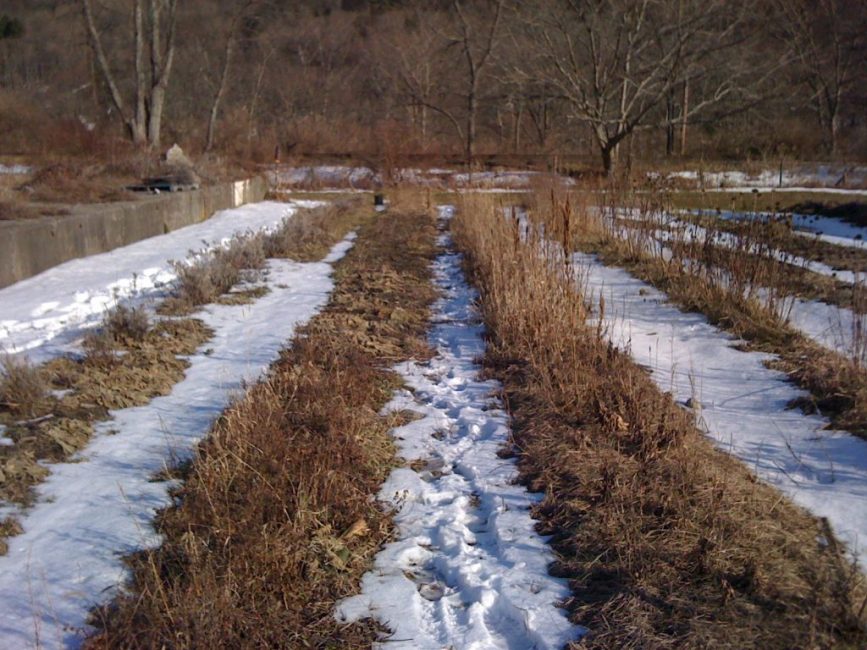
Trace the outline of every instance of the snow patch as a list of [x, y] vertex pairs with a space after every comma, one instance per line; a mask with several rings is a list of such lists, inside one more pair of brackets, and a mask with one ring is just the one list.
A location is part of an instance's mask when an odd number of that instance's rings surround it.
[[435, 326], [429, 338], [437, 353], [428, 363], [407, 362], [396, 367], [412, 391], [398, 391], [386, 410], [411, 410], [422, 418], [392, 431], [402, 456], [408, 461], [426, 461], [418, 472], [406, 467], [394, 470], [382, 488], [379, 498], [394, 508], [399, 537], [376, 556], [374, 568], [363, 577], [362, 593], [339, 604], [337, 619], [351, 621], [374, 617], [394, 632], [381, 647], [438, 650], [445, 648], [476, 649], [496, 648], [559, 649], [585, 632], [572, 624], [555, 604], [570, 596], [566, 582], [549, 576], [547, 568], [554, 558], [544, 539], [536, 533], [528, 509], [541, 498], [512, 483], [517, 474], [514, 461], [499, 459], [496, 452], [509, 441], [509, 421], [496, 394], [500, 384], [478, 379], [480, 368], [473, 360], [484, 352], [483, 327], [473, 305], [478, 295], [464, 282], [458, 254], [444, 253], [434, 262], [435, 279], [445, 296], [434, 307]]
[[262, 202], [219, 212], [205, 221], [104, 253], [70, 261], [0, 290], [0, 351], [14, 353], [27, 350], [34, 361], [39, 362], [69, 351], [85, 329], [97, 325], [106, 311], [122, 300], [145, 300], [163, 296], [176, 277], [170, 260], [191, 260], [223, 244], [239, 233], [274, 229], [299, 208], [321, 205], [310, 201], [295, 201], [290, 203]]
[[620, 348], [628, 351], [637, 362], [651, 369], [653, 379], [662, 390], [670, 391], [681, 404], [693, 398], [702, 406], [697, 414], [699, 423], [722, 449], [738, 457], [762, 479], [776, 487], [815, 515], [828, 518], [837, 534], [847, 542], [864, 567], [867, 562], [867, 442], [848, 433], [827, 429], [828, 419], [787, 408], [791, 400], [807, 395], [788, 382], [786, 375], [763, 366], [772, 355], [735, 350], [738, 341], [710, 325], [702, 315], [682, 312], [668, 303], [666, 295], [618, 268], [606, 267], [590, 255], [576, 254], [573, 258], [581, 270], [587, 297], [605, 295], [607, 336]]

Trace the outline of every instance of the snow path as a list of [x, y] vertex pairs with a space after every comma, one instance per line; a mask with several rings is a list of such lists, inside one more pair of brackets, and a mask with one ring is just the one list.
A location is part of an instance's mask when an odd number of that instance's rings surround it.
[[[570, 595], [566, 582], [549, 576], [547, 569], [554, 555], [535, 531], [528, 509], [539, 497], [512, 483], [517, 474], [514, 461], [497, 458], [496, 452], [509, 440], [509, 419], [496, 395], [498, 383], [478, 379], [481, 368], [473, 360], [484, 353], [483, 329], [473, 305], [477, 295], [464, 281], [459, 255], [449, 251], [439, 256], [434, 266], [436, 282], [445, 295], [434, 307], [435, 326], [429, 338], [437, 353], [430, 362], [401, 364], [397, 368], [412, 391], [398, 391], [386, 410], [411, 410], [422, 418], [392, 431], [403, 458], [427, 462], [418, 472], [406, 467], [395, 469], [381, 489], [380, 498], [394, 509], [400, 539], [387, 545], [376, 557], [374, 568], [363, 577], [362, 593], [338, 605], [337, 618], [345, 622], [374, 617], [394, 632], [381, 647], [418, 650], [511, 648], [516, 649], [559, 649], [582, 634], [583, 629], [569, 623], [563, 610], [554, 605]], [[440, 212], [446, 219], [453, 212], [447, 207]], [[447, 235], [440, 242], [448, 246]]]
[[273, 229], [300, 207], [316, 206], [319, 202], [299, 201], [288, 203], [266, 201], [219, 212], [208, 220], [101, 254], [73, 260], [47, 270], [40, 274], [0, 290], [0, 351], [12, 353], [29, 350], [32, 360], [39, 362], [66, 352], [82, 330], [99, 323], [104, 312], [122, 299], [145, 299], [160, 295], [165, 285], [175, 279], [176, 275], [169, 262], [198, 256], [228, 240], [234, 235], [250, 231]]
[[786, 406], [790, 400], [805, 394], [787, 381], [785, 374], [767, 369], [762, 363], [772, 355], [735, 350], [738, 341], [710, 325], [702, 315], [682, 312], [667, 302], [667, 296], [621, 269], [603, 266], [595, 257], [578, 253], [574, 257], [588, 297], [605, 295], [608, 338], [621, 349], [628, 350], [637, 362], [651, 368], [654, 382], [682, 402], [694, 396], [700, 401], [699, 422], [719, 447], [741, 459], [761, 477], [817, 516], [827, 517], [836, 533], [849, 544], [864, 567], [867, 562], [867, 442], [844, 432], [825, 429], [829, 422], [820, 416], [807, 416]]
[[269, 260], [266, 281], [272, 291], [252, 304], [236, 306], [210, 305], [199, 315], [217, 334], [190, 358], [191, 366], [169, 396], [159, 397], [145, 406], [113, 411], [111, 420], [99, 424], [91, 443], [69, 463], [51, 465], [52, 473], [38, 489], [38, 503], [21, 518], [24, 533], [9, 539], [9, 553], [0, 558], [0, 648], [55, 648], [79, 646], [89, 608], [108, 600], [128, 575], [122, 557], [140, 548], [156, 546], [160, 540], [150, 525], [156, 510], [169, 505], [168, 483], [152, 481], [153, 475], [175, 459], [186, 457], [245, 382], [257, 378], [277, 356], [298, 325], [305, 322], [324, 306], [332, 289], [332, 266], [352, 245], [352, 235], [334, 247], [328, 257], [318, 263], [298, 263], [285, 260]]

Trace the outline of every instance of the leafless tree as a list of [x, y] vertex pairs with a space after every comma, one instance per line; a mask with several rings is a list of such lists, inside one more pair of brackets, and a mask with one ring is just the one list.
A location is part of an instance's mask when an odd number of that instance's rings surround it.
[[[736, 2], [717, 0], [567, 0], [562, 3], [522, 3], [521, 10], [526, 25], [538, 46], [534, 57], [529, 58], [523, 70], [528, 77], [542, 77], [554, 93], [568, 103], [573, 118], [589, 126], [600, 153], [605, 171], [610, 174], [614, 169], [620, 144], [635, 131], [660, 127], [673, 122], [684, 124], [692, 117], [738, 92], [744, 71], [732, 69], [721, 75], [714, 75], [713, 59], [723, 51], [732, 49], [744, 41], [742, 16]], [[678, 112], [661, 110], [672, 95], [685, 84], [695, 88], [702, 83], [703, 93], [682, 103]]]
[[841, 120], [849, 94], [859, 82], [865, 80], [865, 58], [867, 54], [867, 10], [863, 2], [851, 2], [847, 0], [776, 0], [782, 27], [781, 36], [788, 45], [795, 64], [796, 77], [809, 89], [809, 99], [819, 121], [828, 151], [836, 156], [840, 153]]
[[[134, 144], [159, 148], [165, 98], [175, 54], [177, 7], [177, 0], [148, 0], [147, 20], [144, 15], [143, 0], [133, 0], [134, 95], [131, 102], [133, 107], [130, 111], [116, 78], [116, 73], [105, 49], [95, 20], [90, 0], [80, 0], [89, 42], [99, 71], [109, 91], [111, 101]], [[146, 41], [149, 48], [149, 57], [146, 62], [145, 53]], [[168, 32], [164, 44], [163, 39], [164, 28]]]
[[[440, 115], [448, 121], [463, 144], [465, 156], [469, 162], [475, 155], [481, 86], [490, 66], [499, 35], [505, 0], [473, 3], [451, 0], [447, 14], [433, 9], [423, 10], [417, 9], [414, 22], [419, 35], [414, 43], [404, 51], [399, 50], [404, 39], [397, 39], [394, 49], [398, 54], [393, 61], [386, 64], [400, 80], [402, 89], [410, 99], [411, 103], [423, 109], [422, 115], [426, 125], [427, 109]], [[452, 96], [460, 99], [461, 107], [452, 101]]]
[[245, 0], [237, 6], [225, 31], [225, 40], [220, 77], [210, 107], [204, 150], [209, 153], [214, 146], [218, 121], [219, 110], [227, 88], [230, 69], [232, 64], [233, 58], [245, 16], [256, 6], [258, 0]]

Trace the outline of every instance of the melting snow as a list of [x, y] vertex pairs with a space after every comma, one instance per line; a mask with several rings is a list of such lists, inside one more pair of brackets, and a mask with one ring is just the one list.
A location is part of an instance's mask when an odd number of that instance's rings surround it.
[[169, 260], [183, 260], [200, 255], [241, 233], [274, 228], [299, 208], [320, 205], [313, 202], [296, 201], [291, 203], [261, 202], [219, 212], [205, 221], [104, 253], [70, 261], [0, 290], [0, 351], [12, 353], [30, 349], [34, 361], [40, 361], [68, 350], [83, 329], [99, 323], [105, 311], [122, 299], [143, 299], [160, 295], [164, 287], [176, 277]]
[[435, 261], [435, 279], [446, 295], [435, 305], [435, 327], [430, 338], [437, 354], [430, 362], [401, 364], [397, 368], [413, 392], [400, 391], [386, 409], [416, 411], [422, 418], [392, 431], [404, 459], [425, 461], [425, 467], [418, 472], [406, 467], [394, 470], [380, 492], [380, 498], [395, 509], [400, 539], [387, 545], [376, 558], [374, 569], [364, 576], [361, 594], [341, 602], [337, 614], [340, 621], [374, 617], [393, 631], [383, 648], [480, 650], [489, 648], [558, 649], [580, 636], [584, 629], [571, 625], [557, 603], [570, 595], [565, 581], [549, 577], [547, 568], [554, 558], [544, 539], [535, 533], [529, 509], [539, 498], [512, 482], [517, 474], [513, 461], [497, 458], [497, 450], [509, 441], [509, 421], [496, 394], [499, 384], [478, 379], [480, 368], [473, 360], [484, 352], [483, 327], [472, 305], [478, 295], [464, 282], [458, 254], [444, 253]]
[[699, 422], [720, 447], [741, 459], [760, 476], [816, 515], [825, 517], [856, 554], [863, 567], [867, 561], [867, 442], [847, 433], [826, 429], [829, 420], [787, 408], [789, 401], [806, 394], [789, 383], [785, 374], [767, 369], [763, 364], [771, 355], [735, 350], [738, 341], [709, 325], [703, 315], [682, 312], [666, 302], [667, 296], [618, 268], [606, 267], [589, 255], [576, 254], [575, 262], [583, 268], [587, 294], [605, 295], [608, 336], [618, 346], [629, 351], [635, 360], [653, 370], [652, 377], [662, 390], [668, 390], [682, 403], [691, 397], [700, 401]]
[[[99, 424], [89, 445], [68, 463], [51, 465], [52, 475], [37, 489], [37, 504], [21, 517], [24, 533], [9, 539], [9, 554], [0, 558], [0, 646], [54, 648], [79, 646], [90, 608], [109, 599], [128, 575], [122, 557], [138, 549], [158, 545], [159, 538], [150, 526], [155, 512], [169, 504], [168, 483], [153, 481], [153, 475], [175, 459], [187, 457], [244, 382], [256, 379], [275, 358], [296, 327], [313, 316], [326, 302], [332, 288], [331, 267], [351, 246], [351, 236], [333, 248], [327, 259], [317, 263], [297, 263], [286, 260], [269, 260], [266, 282], [272, 291], [250, 305], [210, 305], [199, 315], [216, 333], [191, 359], [185, 378], [166, 396], [156, 398], [146, 406], [114, 411], [111, 420]], [[261, 212], [261, 223], [278, 224], [286, 209], [273, 204], [243, 209], [235, 217]], [[159, 241], [150, 240], [153, 254], [165, 261], [169, 247], [159, 249]], [[226, 215], [236, 228], [248, 227], [251, 221]], [[109, 260], [121, 264], [126, 257], [122, 254]], [[77, 277], [73, 275], [66, 280], [73, 286]]]

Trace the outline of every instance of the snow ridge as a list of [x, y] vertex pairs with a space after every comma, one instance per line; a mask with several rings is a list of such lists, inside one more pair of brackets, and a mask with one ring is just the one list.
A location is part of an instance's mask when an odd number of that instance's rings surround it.
[[[508, 417], [495, 394], [500, 384], [478, 379], [481, 368], [473, 360], [484, 352], [483, 329], [473, 304], [478, 295], [464, 282], [458, 253], [445, 252], [434, 263], [435, 278], [444, 295], [434, 308], [434, 327], [430, 339], [437, 355], [427, 363], [407, 362], [396, 367], [411, 389], [399, 391], [385, 410], [415, 412], [421, 418], [393, 431], [401, 455], [419, 470], [404, 467], [394, 470], [380, 492], [380, 498], [395, 509], [400, 539], [387, 545], [377, 556], [373, 570], [364, 575], [361, 594], [341, 602], [336, 613], [339, 620], [352, 621], [373, 616], [393, 631], [383, 647], [414, 649], [460, 648], [466, 650], [494, 648], [559, 649], [585, 631], [571, 624], [556, 604], [570, 595], [565, 581], [549, 577], [547, 568], [554, 558], [544, 539], [536, 533], [528, 509], [541, 498], [512, 483], [517, 475], [514, 462], [496, 457], [497, 452], [509, 439]], [[444, 220], [452, 215], [451, 207], [440, 210]], [[450, 239], [444, 234], [439, 242], [447, 247]]]

